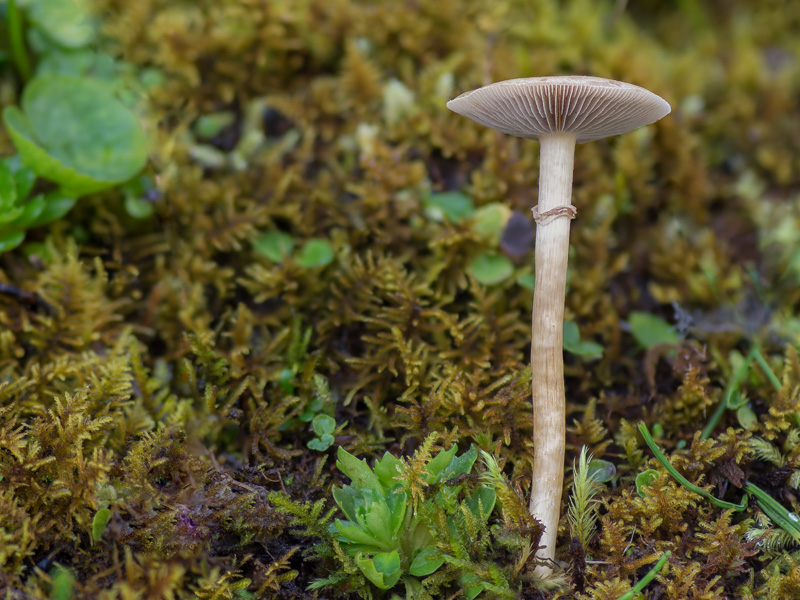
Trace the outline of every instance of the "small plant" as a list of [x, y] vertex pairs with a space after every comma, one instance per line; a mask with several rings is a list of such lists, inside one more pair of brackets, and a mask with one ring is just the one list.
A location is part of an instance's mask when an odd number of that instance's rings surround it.
[[321, 451], [325, 451], [333, 444], [335, 439], [333, 434], [336, 428], [336, 422], [334, 418], [328, 415], [320, 414], [314, 417], [311, 424], [316, 437], [311, 440], [307, 443], [307, 447], [313, 450]]
[[[130, 179], [144, 167], [148, 157], [147, 139], [139, 119], [118, 96], [124, 83], [117, 75], [120, 68], [110, 56], [89, 49], [95, 38], [96, 29], [87, 1], [62, 2], [51, 0], [38, 0], [25, 3], [25, 16], [14, 1], [8, 3], [8, 28], [11, 58], [24, 85], [19, 106], [6, 106], [2, 113], [2, 121], [19, 154], [0, 168], [0, 252], [11, 250], [24, 240], [26, 230], [46, 224], [63, 216], [71, 209], [78, 197], [111, 188]], [[56, 191], [28, 199], [37, 177], [51, 181], [59, 187]], [[27, 38], [38, 54], [36, 69], [32, 68], [25, 42]]]
[[18, 157], [0, 160], [0, 252], [11, 250], [22, 242], [28, 229], [44, 225], [61, 217], [69, 211], [75, 203], [75, 199], [57, 191], [41, 194], [31, 195], [35, 181], [36, 175], [32, 169], [23, 167]]
[[[421, 589], [423, 583], [418, 579], [436, 572], [449, 559], [438, 548], [431, 529], [423, 516], [446, 514], [453, 537], [462, 534], [458, 530], [461, 514], [486, 524], [495, 504], [496, 496], [492, 487], [482, 486], [466, 499], [460, 499], [463, 485], [456, 482], [457, 478], [469, 474], [478, 454], [474, 448], [457, 457], [457, 446], [453, 445], [426, 462], [422, 472], [413, 473], [415, 460], [405, 463], [387, 452], [371, 470], [364, 460], [357, 459], [342, 448], [338, 450], [337, 467], [352, 480], [352, 484], [333, 490], [334, 499], [345, 514], [346, 520], [336, 520], [330, 528], [346, 552], [353, 557], [364, 576], [381, 589], [390, 589], [402, 580], [408, 591]], [[482, 584], [470, 581], [466, 572], [461, 575], [469, 597], [474, 599], [483, 589]], [[426, 443], [421, 452], [425, 452], [431, 444]], [[403, 480], [415, 482], [407, 487]]]

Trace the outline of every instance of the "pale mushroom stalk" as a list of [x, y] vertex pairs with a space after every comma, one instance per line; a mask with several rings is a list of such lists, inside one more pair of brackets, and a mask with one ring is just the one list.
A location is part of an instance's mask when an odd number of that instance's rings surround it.
[[530, 513], [546, 526], [539, 544], [545, 546], [547, 557], [552, 559], [556, 541], [557, 525], [559, 518], [564, 474], [565, 430], [565, 393], [563, 369], [563, 327], [571, 218], [557, 218], [560, 212], [569, 214], [571, 207], [573, 167], [576, 138], [573, 134], [554, 135], [540, 138], [540, 167], [538, 200], [535, 254], [535, 284], [532, 317], [531, 360], [534, 431], [533, 429], [534, 457], [530, 506]]
[[[542, 523], [545, 529], [540, 542], [545, 550], [537, 557], [550, 561], [554, 559], [563, 485], [565, 438], [565, 392], [563, 370], [563, 328], [570, 222], [577, 214], [571, 203], [573, 165], [575, 144], [621, 134], [658, 120], [670, 112], [670, 105], [658, 96], [638, 86], [603, 78], [576, 76], [517, 79], [499, 82], [463, 94], [446, 104], [451, 110], [501, 132], [540, 141], [539, 199], [532, 212], [537, 224], [535, 258], [535, 284], [532, 317], [531, 367], [532, 379], [534, 458], [530, 507], [531, 515]], [[536, 571], [539, 576], [550, 574], [551, 567], [542, 567]]]

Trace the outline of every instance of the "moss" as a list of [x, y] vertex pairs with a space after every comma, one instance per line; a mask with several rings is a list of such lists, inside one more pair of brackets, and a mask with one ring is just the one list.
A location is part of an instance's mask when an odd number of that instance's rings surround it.
[[[660, 423], [672, 462], [692, 482], [731, 502], [740, 502], [742, 482], [751, 480], [795, 512], [798, 457], [797, 269], [800, 75], [797, 2], [643, 2], [422, 0], [412, 3], [351, 0], [95, 1], [107, 49], [136, 68], [161, 70], [164, 84], [148, 90], [146, 117], [153, 132], [151, 218], [133, 219], [119, 189], [82, 200], [64, 220], [29, 234], [30, 246], [0, 256], [0, 585], [12, 597], [49, 598], [59, 564], [75, 573], [74, 597], [390, 597], [367, 583], [327, 536], [331, 487], [339, 476], [325, 451], [311, 450], [313, 416], [323, 413], [336, 420], [335, 443], [366, 459], [384, 454], [409, 455], [434, 431], [467, 449], [472, 442], [498, 456], [503, 484], [491, 548], [476, 548], [474, 569], [499, 589], [534, 598], [618, 598], [669, 549], [670, 563], [644, 592], [645, 598], [760, 598], [797, 596], [796, 542], [774, 529], [756, 506], [732, 515], [679, 486], [662, 471], [643, 498], [636, 492], [635, 476], [654, 467], [633, 424], [641, 419]], [[567, 315], [604, 353], [597, 361], [566, 354], [569, 465], [584, 446], [617, 467], [618, 479], [597, 493], [604, 507], [582, 562], [570, 553], [565, 519], [558, 557], [582, 574], [547, 586], [534, 578], [530, 547], [540, 532], [524, 515], [531, 465], [529, 290], [517, 278], [530, 273], [532, 248], [511, 254], [515, 274], [494, 286], [481, 285], [466, 269], [483, 252], [504, 253], [497, 241], [476, 233], [469, 218], [449, 220], [426, 210], [431, 193], [466, 193], [476, 208], [499, 201], [525, 219], [536, 200], [538, 145], [498, 135], [446, 111], [445, 99], [490, 80], [564, 72], [587, 73], [630, 81], [661, 93], [674, 105], [672, 116], [631, 135], [578, 147]], [[782, 386], [774, 390], [761, 367], [748, 368], [738, 386], [755, 418], [744, 422], [728, 409], [709, 440], [693, 435], [708, 421], [752, 344], [758, 344]], [[679, 326], [682, 344], [647, 351], [637, 346], [626, 322], [633, 311], [654, 313]], [[253, 243], [266, 230], [290, 235], [296, 249], [275, 263]], [[323, 239], [334, 251], [329, 264], [304, 267], [298, 251], [310, 239]], [[231, 115], [226, 130], [205, 139], [194, 128], [199, 117], [221, 112]], [[443, 569], [434, 582], [443, 598], [462, 592], [454, 570]], [[19, 97], [19, 86], [0, 62], [0, 103]], [[92, 542], [92, 518], [104, 506], [112, 515], [101, 540]], [[310, 582], [337, 576], [338, 587], [314, 592]], [[13, 151], [0, 132], [0, 154]], [[442, 542], [460, 561], [468, 555]]]

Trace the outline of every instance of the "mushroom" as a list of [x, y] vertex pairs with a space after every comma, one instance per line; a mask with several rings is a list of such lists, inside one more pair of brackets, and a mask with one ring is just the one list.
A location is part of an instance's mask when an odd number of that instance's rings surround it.
[[[540, 144], [540, 163], [538, 205], [532, 209], [536, 224], [535, 255], [535, 285], [533, 303], [531, 354], [534, 458], [530, 513], [546, 527], [541, 540], [544, 547], [542, 559], [554, 559], [564, 474], [565, 424], [565, 400], [562, 335], [569, 242], [570, 221], [576, 217], [576, 209], [571, 203], [571, 193], [575, 144], [618, 135], [659, 120], [670, 112], [670, 105], [660, 97], [641, 87], [608, 79], [584, 76], [555, 76], [515, 79], [494, 83], [463, 94], [446, 103], [450, 110], [504, 133], [530, 139], [538, 139]], [[550, 574], [549, 566], [537, 569], [539, 575]]]

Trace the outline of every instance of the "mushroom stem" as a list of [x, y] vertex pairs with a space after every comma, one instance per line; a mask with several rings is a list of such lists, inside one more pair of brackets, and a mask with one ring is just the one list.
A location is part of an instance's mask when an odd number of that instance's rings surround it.
[[[539, 558], [554, 559], [564, 474], [565, 430], [565, 394], [563, 368], [563, 325], [568, 257], [570, 222], [575, 210], [571, 205], [574, 152], [577, 137], [573, 134], [557, 133], [541, 136], [540, 141], [540, 168], [538, 206], [534, 211], [537, 221], [535, 248], [535, 284], [533, 304], [531, 353], [534, 457], [530, 514], [544, 525], [545, 530], [540, 543], [545, 547]], [[537, 575], [547, 575], [551, 570], [548, 566], [537, 569]]]

